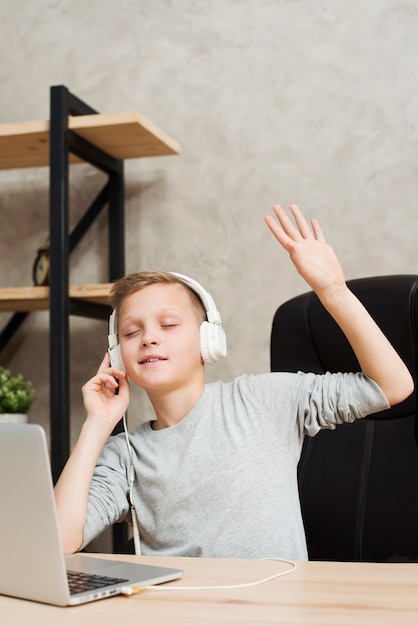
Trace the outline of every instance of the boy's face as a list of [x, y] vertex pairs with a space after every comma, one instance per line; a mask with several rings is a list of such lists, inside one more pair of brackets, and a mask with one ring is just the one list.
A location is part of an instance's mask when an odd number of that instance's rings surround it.
[[132, 381], [149, 392], [168, 392], [179, 389], [196, 381], [200, 384], [203, 377], [203, 367], [200, 351], [200, 327], [201, 321], [186, 288], [179, 284], [155, 284], [144, 288], [128, 296], [122, 303], [119, 313], [119, 338], [122, 356], [128, 375]]

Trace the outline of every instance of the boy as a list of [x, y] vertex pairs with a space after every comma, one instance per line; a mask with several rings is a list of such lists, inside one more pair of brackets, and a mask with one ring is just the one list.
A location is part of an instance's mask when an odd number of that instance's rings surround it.
[[352, 421], [400, 402], [413, 392], [413, 381], [405, 365], [356, 297], [348, 289], [339, 263], [315, 219], [310, 228], [297, 206], [290, 206], [296, 227], [279, 205], [273, 207], [277, 220], [268, 215], [264, 220], [277, 240], [288, 252], [297, 269], [345, 333], [363, 370], [352, 374], [271, 373], [259, 376], [242, 376], [229, 383], [205, 384], [199, 329], [206, 313], [190, 289], [172, 274], [133, 274], [114, 283], [112, 304], [116, 312], [121, 355], [127, 372], [110, 366], [109, 355], [105, 357], [96, 375], [82, 388], [87, 417], [76, 446], [55, 488], [64, 552], [76, 552], [109, 525], [127, 516], [130, 463], [124, 435], [108, 438], [129, 405], [128, 378], [147, 392], [155, 412], [155, 420], [141, 425], [130, 437], [134, 478], [132, 496], [138, 517], [142, 548], [145, 554], [248, 558], [277, 557], [304, 560], [307, 554], [297, 488], [297, 467], [304, 435], [314, 436], [321, 428], [334, 428], [339, 423]]

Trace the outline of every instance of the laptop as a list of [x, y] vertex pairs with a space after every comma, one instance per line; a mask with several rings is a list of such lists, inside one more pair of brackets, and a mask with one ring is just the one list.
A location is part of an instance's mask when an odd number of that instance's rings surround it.
[[[0, 428], [0, 499], [2, 511], [0, 519], [0, 594], [61, 606], [76, 605], [116, 595], [123, 592], [123, 587], [153, 585], [179, 579], [184, 573], [180, 570], [156, 566], [97, 558], [81, 553], [65, 557], [62, 551], [56, 512], [46, 434], [39, 424], [2, 424]], [[77, 583], [70, 583], [74, 590], [70, 591], [69, 577], [79, 579]], [[85, 584], [85, 578], [92, 579], [90, 583]]]

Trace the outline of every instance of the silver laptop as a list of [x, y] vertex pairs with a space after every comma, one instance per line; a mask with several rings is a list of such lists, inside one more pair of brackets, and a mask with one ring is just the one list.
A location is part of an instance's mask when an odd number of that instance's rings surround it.
[[[42, 427], [34, 424], [18, 425], [0, 425], [0, 499], [1, 505], [0, 528], [0, 594], [62, 606], [75, 605], [100, 599], [121, 593], [121, 589], [134, 585], [142, 586], [167, 582], [182, 577], [183, 571], [157, 566], [102, 559], [81, 553], [65, 557], [62, 552], [56, 513], [46, 435]], [[76, 579], [74, 592], [70, 592], [69, 576]], [[91, 583], [82, 579], [89, 578]]]

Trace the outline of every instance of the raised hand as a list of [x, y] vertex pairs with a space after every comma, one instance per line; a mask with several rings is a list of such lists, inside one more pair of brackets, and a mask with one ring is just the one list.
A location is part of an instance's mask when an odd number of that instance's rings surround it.
[[273, 235], [288, 252], [298, 271], [320, 298], [325, 307], [332, 316], [346, 336], [358, 359], [361, 369], [380, 386], [390, 405], [395, 404], [405, 399], [413, 391], [413, 382], [408, 370], [392, 346], [359, 300], [348, 288], [339, 262], [331, 247], [327, 242], [317, 221], [313, 219], [310, 227], [296, 204], [290, 207], [296, 226], [291, 221], [281, 206], [277, 205], [273, 208], [278, 222], [271, 216], [266, 216], [265, 220]]
[[280, 205], [275, 205], [273, 209], [278, 221], [271, 215], [265, 216], [265, 222], [277, 240], [289, 253], [290, 257], [298, 272], [315, 292], [319, 294], [333, 288], [345, 285], [345, 277], [339, 261], [332, 248], [326, 241], [319, 223], [315, 220], [311, 220], [311, 228], [297, 205], [293, 204], [289, 207], [296, 223], [296, 227]]

